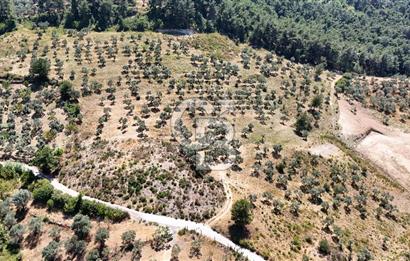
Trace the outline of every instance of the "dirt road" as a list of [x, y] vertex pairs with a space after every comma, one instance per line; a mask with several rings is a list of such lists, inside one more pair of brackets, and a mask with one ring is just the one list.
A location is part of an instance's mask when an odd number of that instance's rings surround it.
[[[241, 247], [232, 242], [231, 240], [220, 234], [215, 231], [206, 224], [173, 218], [165, 216], [150, 214], [137, 211], [118, 205], [106, 202], [86, 196], [82, 198], [103, 204], [112, 208], [118, 209], [128, 213], [131, 219], [138, 220], [143, 220], [143, 221], [156, 223], [159, 225], [168, 227], [175, 232], [185, 228], [189, 230], [192, 230], [221, 244], [226, 247], [230, 248], [243, 255], [252, 261], [263, 261], [263, 258], [255, 253], [247, 249]], [[35, 167], [26, 165], [26, 164], [17, 163], [26, 169], [32, 171], [35, 176], [49, 179], [52, 185], [55, 189], [72, 196], [79, 196], [78, 192], [71, 189], [60, 183], [55, 179], [51, 179], [43, 174]], [[3, 161], [1, 164], [5, 164]]]

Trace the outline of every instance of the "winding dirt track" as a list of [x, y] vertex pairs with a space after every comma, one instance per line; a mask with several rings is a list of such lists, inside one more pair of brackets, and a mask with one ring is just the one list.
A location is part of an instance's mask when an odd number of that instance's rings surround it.
[[224, 189], [225, 194], [226, 196], [226, 200], [221, 210], [213, 217], [206, 222], [206, 223], [209, 227], [213, 225], [224, 216], [229, 214], [233, 204], [233, 197], [231, 189], [226, 179], [226, 173], [224, 170], [223, 173], [220, 173], [220, 178], [222, 182]]
[[[221, 244], [226, 247], [230, 248], [241, 254], [252, 261], [263, 261], [263, 258], [250, 250], [238, 246], [229, 239], [213, 230], [209, 225], [185, 220], [172, 218], [170, 217], [145, 213], [137, 211], [118, 205], [106, 202], [86, 196], [82, 198], [103, 204], [112, 208], [118, 209], [128, 213], [133, 220], [143, 220], [143, 221], [156, 223], [159, 225], [168, 227], [175, 232], [184, 228], [195, 231], [200, 234], [209, 238]], [[24, 169], [32, 171], [35, 176], [42, 178], [48, 179], [56, 190], [58, 190], [71, 196], [79, 196], [78, 192], [71, 189], [60, 183], [56, 179], [52, 179], [44, 175], [35, 167], [20, 163], [14, 163], [23, 167]], [[216, 215], [221, 216], [225, 214], [226, 209], [229, 211], [232, 200], [232, 195], [227, 194], [228, 202], [229, 202], [228, 207], [224, 206], [223, 210]], [[228, 186], [226, 190], [229, 194], [230, 192], [229, 186], [224, 182], [224, 187]], [[0, 162], [3, 165], [8, 162]], [[218, 219], [210, 219], [215, 221]]]

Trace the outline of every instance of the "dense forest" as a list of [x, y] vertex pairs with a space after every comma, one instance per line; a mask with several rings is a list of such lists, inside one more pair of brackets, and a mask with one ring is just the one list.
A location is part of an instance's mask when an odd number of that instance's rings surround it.
[[209, 32], [218, 31], [238, 41], [248, 41], [258, 47], [263, 47], [298, 62], [309, 63], [316, 65], [321, 64], [332, 70], [351, 71], [374, 75], [385, 76], [399, 73], [410, 75], [410, 1], [406, 0], [391, 1], [387, 0], [359, 0], [319, 1], [274, 0], [151, 0], [149, 14], [151, 19], [156, 21], [156, 26], [173, 27], [186, 27], [191, 26], [200, 31]]
[[5, 24], [9, 21], [14, 21], [13, 26], [9, 26], [3, 32], [12, 30], [16, 20], [33, 22], [37, 26], [41, 27], [54, 26], [63, 26], [67, 28], [80, 30], [86, 28], [98, 31], [103, 31], [112, 26], [117, 26], [119, 30], [124, 30], [123, 24], [126, 19], [137, 15], [136, 5], [134, 0], [93, 0], [91, 1], [85, 0], [15, 0], [0, 0], [0, 25]]
[[16, 25], [16, 20], [31, 20], [37, 26], [61, 26], [74, 29], [90, 28], [101, 32], [113, 26], [118, 30], [134, 30], [139, 31], [163, 28], [191, 28], [201, 32], [220, 32], [240, 42], [250, 42], [253, 46], [269, 49], [294, 61], [324, 66], [328, 69], [382, 76], [401, 74], [410, 75], [410, 0], [340, 0], [336, 1], [264, 0], [149, 0], [149, 10], [138, 12], [134, 0], [72, 0], [68, 1], [60, 0], [0, 0], [0, 34], [12, 30]]

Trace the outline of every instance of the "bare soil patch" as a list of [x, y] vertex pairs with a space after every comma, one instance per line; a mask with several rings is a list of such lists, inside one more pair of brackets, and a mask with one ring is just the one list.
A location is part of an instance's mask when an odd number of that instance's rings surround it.
[[377, 131], [383, 133], [389, 132], [388, 128], [379, 121], [373, 117], [371, 115], [367, 109], [363, 108], [358, 102], [353, 102], [351, 106], [347, 100], [341, 99], [338, 101], [340, 113], [339, 118], [339, 124], [341, 128], [341, 132], [343, 136], [348, 137], [355, 136], [359, 136], [363, 134], [372, 129]]
[[343, 155], [342, 151], [336, 146], [332, 144], [328, 143], [325, 144], [317, 145], [310, 148], [309, 151], [314, 155], [323, 156], [321, 157], [327, 158], [338, 157]]
[[410, 189], [410, 134], [400, 133], [389, 135], [384, 135], [374, 132], [372, 132], [357, 145], [357, 150], [362, 153], [371, 160], [386, 171], [391, 176], [407, 189]]
[[410, 135], [398, 129], [384, 125], [370, 114], [370, 112], [359, 104], [355, 103], [351, 105], [345, 100], [341, 99], [339, 102], [340, 114], [339, 123], [341, 127], [341, 132], [344, 137], [348, 139], [354, 139], [361, 138], [356, 147], [357, 150], [385, 171], [389, 175], [400, 183], [406, 189], [410, 189]]

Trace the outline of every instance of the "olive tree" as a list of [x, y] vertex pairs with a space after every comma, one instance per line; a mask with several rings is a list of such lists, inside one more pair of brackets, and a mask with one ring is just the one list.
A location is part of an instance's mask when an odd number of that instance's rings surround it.
[[32, 217], [34, 218], [31, 218], [28, 225], [28, 229], [30, 234], [33, 238], [38, 238], [41, 234], [43, 225], [42, 221], [43, 222], [41, 218], [37, 217]]
[[65, 248], [67, 252], [75, 257], [76, 256], [82, 255], [84, 253], [86, 246], [86, 245], [85, 241], [79, 239], [77, 235], [75, 235], [65, 242]]
[[130, 249], [132, 247], [136, 237], [136, 235], [135, 231], [126, 231], [121, 235], [122, 243], [122, 247], [127, 250], [128, 249]]
[[91, 228], [91, 225], [89, 217], [81, 214], [77, 214], [74, 218], [71, 228], [74, 232], [79, 238], [83, 238], [87, 237]]
[[96, 233], [95, 237], [95, 241], [99, 244], [101, 248], [104, 246], [106, 241], [109, 237], [109, 233], [108, 229], [104, 228], [99, 228]]
[[24, 190], [19, 190], [17, 193], [12, 196], [12, 201], [13, 203], [16, 207], [18, 211], [24, 211], [31, 197], [31, 193], [27, 190], [22, 189]]
[[60, 243], [57, 242], [53, 240], [42, 250], [42, 256], [45, 261], [53, 261], [58, 259], [58, 255], [60, 247]]

